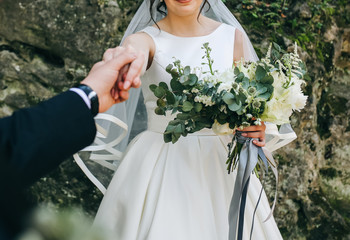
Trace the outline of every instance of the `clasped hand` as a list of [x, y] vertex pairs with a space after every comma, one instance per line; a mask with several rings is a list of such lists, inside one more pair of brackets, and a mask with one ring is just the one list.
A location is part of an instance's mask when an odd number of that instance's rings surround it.
[[97, 93], [99, 100], [99, 112], [105, 112], [113, 105], [125, 101], [130, 97], [128, 92], [131, 87], [138, 88], [141, 84], [140, 76], [144, 62], [144, 58], [142, 54], [137, 52], [131, 47], [117, 47], [112, 49], [108, 49], [103, 56], [103, 60], [95, 64], [86, 78], [81, 82], [89, 86]]

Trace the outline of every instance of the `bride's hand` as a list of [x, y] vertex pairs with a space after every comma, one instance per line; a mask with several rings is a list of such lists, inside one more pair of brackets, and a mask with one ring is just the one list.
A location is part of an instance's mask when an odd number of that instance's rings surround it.
[[254, 140], [253, 142], [256, 146], [263, 147], [265, 146], [265, 131], [266, 127], [264, 123], [262, 121], [260, 126], [250, 126], [241, 130], [243, 132], [242, 136], [252, 138], [256, 138], [260, 140]]
[[144, 59], [143, 53], [138, 51], [130, 46], [125, 47], [121, 47], [113, 48], [106, 50], [103, 56], [103, 61], [108, 61], [112, 59], [117, 58], [120, 54], [120, 52], [124, 50], [130, 53], [132, 53], [139, 57], [129, 64], [124, 65], [119, 72], [118, 78], [114, 87], [111, 92], [112, 96], [117, 100], [122, 101], [127, 100], [129, 96], [128, 92], [131, 87], [136, 88], [140, 87], [141, 83], [140, 77], [143, 65]]

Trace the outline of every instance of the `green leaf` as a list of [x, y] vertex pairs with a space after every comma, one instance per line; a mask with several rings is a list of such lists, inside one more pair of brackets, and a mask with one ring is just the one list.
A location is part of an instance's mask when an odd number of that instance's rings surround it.
[[159, 98], [165, 97], [164, 96], [166, 92], [164, 88], [159, 86], [155, 89], [154, 94], [155, 96]]
[[229, 105], [228, 106], [229, 109], [234, 112], [238, 111], [242, 106], [242, 102], [240, 101], [237, 103], [235, 102]]
[[181, 92], [182, 93], [183, 88], [182, 84], [178, 81], [176, 80], [178, 79], [172, 79], [170, 83], [171, 87], [172, 90], [177, 92]]
[[181, 133], [173, 133], [172, 136], [172, 142], [173, 144], [177, 142], [181, 135]]
[[189, 77], [185, 75], [182, 75], [179, 80], [179, 82], [185, 85], [184, 83], [187, 81], [188, 81]]
[[198, 77], [194, 74], [190, 74], [189, 77], [189, 85], [192, 86], [196, 84], [198, 80]]
[[183, 125], [179, 124], [175, 127], [174, 132], [175, 133], [180, 133], [180, 135], [183, 131], [182, 132], [183, 128], [182, 130], [182, 126]]
[[191, 102], [187, 101], [186, 100], [183, 104], [182, 110], [185, 112], [188, 112], [192, 110], [193, 108], [193, 106]]
[[191, 118], [191, 114], [187, 113], [180, 113], [178, 114], [177, 114], [176, 118], [180, 119], [181, 120], [187, 120]]
[[267, 92], [267, 88], [265, 87], [263, 87], [259, 89], [258, 88], [257, 95], [259, 95], [263, 94]]
[[155, 113], [158, 115], [165, 115], [165, 110], [163, 108], [159, 107], [158, 106], [155, 110]]
[[167, 103], [171, 105], [175, 103], [175, 96], [172, 92], [168, 91], [166, 91], [166, 97]]
[[239, 68], [237, 67], [235, 67], [234, 72], [235, 75], [237, 76], [240, 72]]
[[269, 100], [272, 94], [268, 92], [265, 93], [260, 95], [259, 96], [259, 97], [264, 99]]
[[250, 81], [247, 77], [244, 77], [242, 81], [242, 87], [247, 90], [248, 89], [250, 84], [249, 85]]
[[168, 86], [165, 82], [161, 82], [160, 81], [159, 86], [165, 89], [166, 90], [170, 89], [169, 88]]
[[171, 121], [167, 124], [170, 125], [174, 125], [174, 126], [180, 123], [181, 121], [178, 119], [176, 119]]
[[167, 105], [166, 104], [164, 100], [162, 99], [158, 99], [157, 102], [157, 106], [163, 108]]
[[173, 66], [174, 65], [170, 64], [166, 67], [166, 71], [169, 73], [171, 73], [172, 68], [173, 70]]
[[149, 88], [153, 93], [157, 87], [157, 85], [153, 84], [152, 83], [149, 87]]
[[169, 133], [173, 132], [176, 126], [172, 125], [169, 123], [166, 129], [165, 133]]
[[191, 73], [191, 69], [190, 66], [186, 66], [184, 69], [184, 75], [188, 75]]
[[256, 80], [259, 81], [265, 77], [267, 73], [265, 69], [262, 67], [261, 66], [257, 66], [256, 73]]
[[196, 102], [194, 105], [194, 109], [196, 112], [200, 112], [203, 108], [203, 105], [200, 103]]
[[268, 84], [273, 84], [274, 80], [274, 78], [270, 75], [265, 76], [262, 80], [261, 78], [261, 83]]
[[168, 143], [172, 141], [172, 133], [164, 133], [163, 136], [165, 144], [166, 143]]
[[227, 92], [223, 97], [223, 101], [228, 105], [230, 105], [234, 103], [235, 96], [230, 92]]

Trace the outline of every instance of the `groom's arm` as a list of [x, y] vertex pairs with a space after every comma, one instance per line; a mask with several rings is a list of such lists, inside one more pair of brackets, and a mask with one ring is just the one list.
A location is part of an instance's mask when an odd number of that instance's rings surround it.
[[19, 110], [9, 117], [0, 120], [0, 155], [1, 167], [6, 166], [8, 169], [7, 175], [14, 180], [18, 180], [21, 186], [29, 185], [57, 166], [71, 155], [92, 143], [96, 134], [96, 130], [92, 114], [90, 110], [82, 98], [75, 92], [69, 91], [59, 95], [32, 108]]

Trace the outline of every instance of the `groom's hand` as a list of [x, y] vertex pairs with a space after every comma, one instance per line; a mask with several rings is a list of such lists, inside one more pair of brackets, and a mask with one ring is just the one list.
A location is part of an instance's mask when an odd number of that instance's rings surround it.
[[120, 91], [117, 87], [117, 80], [120, 75], [120, 71], [125, 65], [130, 65], [129, 73], [131, 70], [131, 74], [128, 74], [128, 79], [131, 83], [131, 86], [136, 87], [140, 86], [140, 79], [141, 69], [143, 65], [143, 55], [135, 53], [132, 49], [127, 49], [123, 47], [116, 47], [113, 52], [113, 57], [102, 61], [95, 64], [92, 68], [89, 74], [81, 83], [89, 86], [97, 93], [99, 101], [99, 112], [104, 112], [110, 108], [113, 104], [121, 102], [127, 100], [129, 96], [127, 91]]

